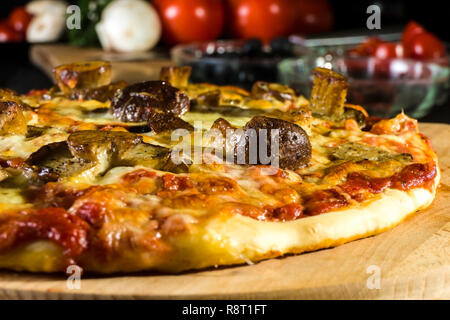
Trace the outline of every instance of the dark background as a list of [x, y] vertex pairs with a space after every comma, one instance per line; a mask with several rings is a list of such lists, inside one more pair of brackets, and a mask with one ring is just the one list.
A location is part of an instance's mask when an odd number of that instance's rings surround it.
[[[340, 33], [347, 31], [349, 33], [364, 33], [370, 35], [371, 31], [366, 29], [366, 20], [368, 16], [365, 11], [370, 4], [378, 4], [382, 9], [381, 25], [382, 29], [395, 29], [400, 31], [409, 20], [414, 19], [445, 42], [450, 42], [449, 21], [447, 2], [434, 0], [420, 1], [394, 0], [389, 1], [383, 0], [376, 1], [372, 0], [329, 0], [334, 10], [335, 20], [335, 30]], [[23, 93], [33, 89], [49, 88], [52, 84], [51, 80], [28, 61], [28, 44], [0, 44], [0, 87], [8, 87]], [[450, 123], [450, 101], [443, 105], [434, 107], [431, 113], [421, 121], [443, 122]], [[13, 7], [27, 3], [27, 0], [0, 0], [0, 19], [5, 18]], [[75, 3], [77, 1], [67, 1]]]

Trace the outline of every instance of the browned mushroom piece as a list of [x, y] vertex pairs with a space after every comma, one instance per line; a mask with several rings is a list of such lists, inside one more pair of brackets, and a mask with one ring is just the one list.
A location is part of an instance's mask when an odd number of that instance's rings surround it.
[[84, 131], [78, 131], [73, 133], [68, 137], [67, 142], [71, 152], [75, 157], [89, 161], [95, 161], [104, 154], [118, 156], [125, 151], [134, 146], [142, 142], [143, 138], [140, 136], [132, 133], [121, 131], [106, 131], [86, 130]]
[[344, 105], [348, 88], [348, 83], [345, 77], [331, 70], [323, 68], [315, 68], [313, 71], [314, 78], [310, 101], [311, 109], [314, 114], [326, 116], [334, 118], [341, 118], [344, 112]]
[[70, 135], [66, 141], [51, 143], [42, 147], [30, 155], [23, 166], [24, 173], [30, 183], [44, 183], [50, 181], [56, 181], [62, 178], [69, 177], [95, 167], [95, 174], [101, 174], [112, 167], [119, 166], [134, 166], [139, 165], [160, 170], [186, 172], [186, 165], [177, 167], [171, 160], [171, 150], [165, 147], [144, 143], [142, 137], [128, 132], [118, 131], [103, 131], [87, 130], [76, 132]]
[[[245, 151], [245, 164], [254, 164], [277, 165], [277, 161], [280, 168], [294, 170], [308, 165], [311, 158], [311, 154], [312, 150], [308, 135], [301, 127], [293, 123], [279, 119], [262, 116], [255, 116], [244, 127], [244, 134], [236, 146], [236, 156], [239, 164], [239, 154]], [[259, 150], [262, 146], [266, 150]], [[272, 150], [278, 145], [277, 150]], [[266, 158], [262, 159], [263, 154]]]
[[215, 120], [211, 127], [211, 129], [215, 129], [219, 130], [222, 134], [223, 136], [227, 136], [226, 135], [227, 130], [235, 130], [236, 128], [231, 123], [226, 120], [222, 118], [219, 118]]
[[188, 80], [191, 73], [191, 67], [187, 66], [178, 67], [172, 66], [166, 66], [161, 68], [160, 75], [160, 80], [163, 81], [170, 83], [173, 86], [179, 88], [183, 88], [187, 86], [188, 84]]
[[27, 120], [23, 112], [23, 107], [17, 103], [12, 101], [0, 101], [0, 135], [13, 134], [25, 134], [27, 131]]
[[43, 183], [51, 181], [56, 181], [61, 178], [73, 176], [73, 175], [90, 168], [94, 166], [94, 162], [81, 159], [74, 157], [69, 148], [66, 141], [56, 142], [45, 145], [29, 156], [24, 165], [24, 170], [26, 178], [32, 183]]
[[294, 101], [296, 96], [294, 90], [288, 86], [276, 83], [272, 83], [259, 81], [254, 83], [251, 92], [252, 98], [259, 99], [268, 100], [270, 101], [274, 99], [282, 102], [289, 101]]
[[103, 102], [111, 101], [115, 95], [118, 90], [124, 89], [127, 85], [127, 83], [123, 81], [112, 83], [107, 85], [95, 88], [90, 88], [72, 89], [69, 94], [66, 95], [69, 99], [74, 100], [95, 100]]
[[129, 86], [117, 92], [111, 103], [111, 111], [114, 117], [126, 122], [134, 122], [147, 121], [151, 113], [154, 111], [176, 115], [181, 115], [189, 110], [189, 99], [186, 94], [164, 81], [146, 81], [148, 82], [137, 83]]
[[158, 112], [154, 111], [156, 112], [151, 112], [148, 118], [148, 125], [154, 133], [159, 133], [167, 131], [172, 131], [178, 129], [185, 129], [189, 131], [193, 131], [194, 127], [190, 124], [179, 117], [175, 115], [167, 113]]
[[87, 62], [81, 62], [62, 65], [55, 68], [54, 73], [59, 89], [65, 93], [70, 93], [72, 89], [94, 88], [109, 85], [111, 80], [111, 63], [104, 61], [91, 61]]

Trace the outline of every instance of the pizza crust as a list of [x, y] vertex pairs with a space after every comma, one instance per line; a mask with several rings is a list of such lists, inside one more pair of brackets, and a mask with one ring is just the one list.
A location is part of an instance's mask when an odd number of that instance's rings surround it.
[[[80, 264], [85, 271], [102, 273], [129, 272], [145, 270], [155, 270], [165, 272], [180, 272], [193, 269], [200, 269], [213, 266], [251, 263], [265, 259], [290, 254], [299, 253], [337, 246], [355, 240], [378, 234], [394, 227], [410, 215], [429, 206], [433, 201], [439, 181], [439, 169], [432, 191], [422, 188], [412, 189], [406, 192], [394, 189], [387, 189], [375, 199], [353, 207], [292, 221], [282, 222], [272, 222], [260, 221], [241, 215], [220, 215], [214, 216], [197, 225], [188, 233], [183, 233], [169, 239], [172, 249], [169, 254], [161, 256], [148, 251], [144, 252], [129, 250], [111, 260], [106, 262], [88, 253], [80, 259]], [[62, 250], [55, 244], [49, 241], [37, 241], [21, 246], [6, 254], [0, 255], [0, 267], [19, 271], [46, 272], [61, 271], [64, 265]]]
[[258, 221], [245, 216], [237, 215], [226, 217], [218, 217], [209, 221], [205, 226], [205, 233], [194, 243], [187, 247], [179, 247], [174, 259], [164, 264], [162, 270], [174, 272], [178, 272], [188, 269], [195, 269], [215, 265], [226, 265], [253, 262], [290, 253], [299, 253], [332, 247], [354, 240], [378, 234], [394, 227], [410, 215], [430, 205], [434, 199], [435, 193], [423, 188], [417, 188], [407, 192], [391, 189], [386, 190], [378, 199], [353, 208], [349, 208], [289, 222], [270, 222]]

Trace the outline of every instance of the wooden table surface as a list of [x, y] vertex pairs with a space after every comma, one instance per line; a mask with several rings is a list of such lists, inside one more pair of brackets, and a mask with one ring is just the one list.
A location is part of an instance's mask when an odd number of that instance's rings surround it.
[[[431, 138], [439, 158], [442, 176], [441, 185], [434, 203], [427, 209], [417, 213], [393, 229], [377, 236], [355, 241], [337, 247], [299, 255], [267, 260], [256, 264], [199, 271], [176, 275], [146, 274], [116, 275], [110, 277], [82, 276], [80, 289], [68, 289], [65, 275], [50, 275], [8, 272], [0, 272], [0, 298], [38, 299], [214, 299], [221, 298], [244, 299], [450, 299], [450, 126], [442, 124], [422, 124], [421, 131]], [[380, 275], [380, 288], [369, 289], [373, 278]]]
[[173, 64], [169, 58], [156, 52], [150, 52], [134, 54], [135, 60], [126, 60], [127, 55], [109, 53], [100, 49], [90, 48], [80, 48], [62, 44], [47, 44], [43, 45], [35, 45], [30, 48], [30, 60], [37, 66], [45, 72], [49, 77], [53, 79], [53, 68], [63, 64], [82, 61], [99, 60], [106, 60], [112, 62], [112, 82], [123, 80], [131, 83], [150, 80], [158, 80], [161, 67]]

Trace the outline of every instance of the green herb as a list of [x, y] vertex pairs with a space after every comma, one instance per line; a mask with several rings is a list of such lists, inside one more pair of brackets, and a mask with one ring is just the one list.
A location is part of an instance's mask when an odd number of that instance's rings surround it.
[[102, 12], [107, 5], [114, 0], [78, 0], [78, 6], [80, 7], [81, 15], [80, 19], [81, 25], [81, 29], [68, 30], [68, 35], [69, 43], [75, 46], [86, 47], [99, 47], [100, 43], [95, 29], [96, 24], [100, 21]]

